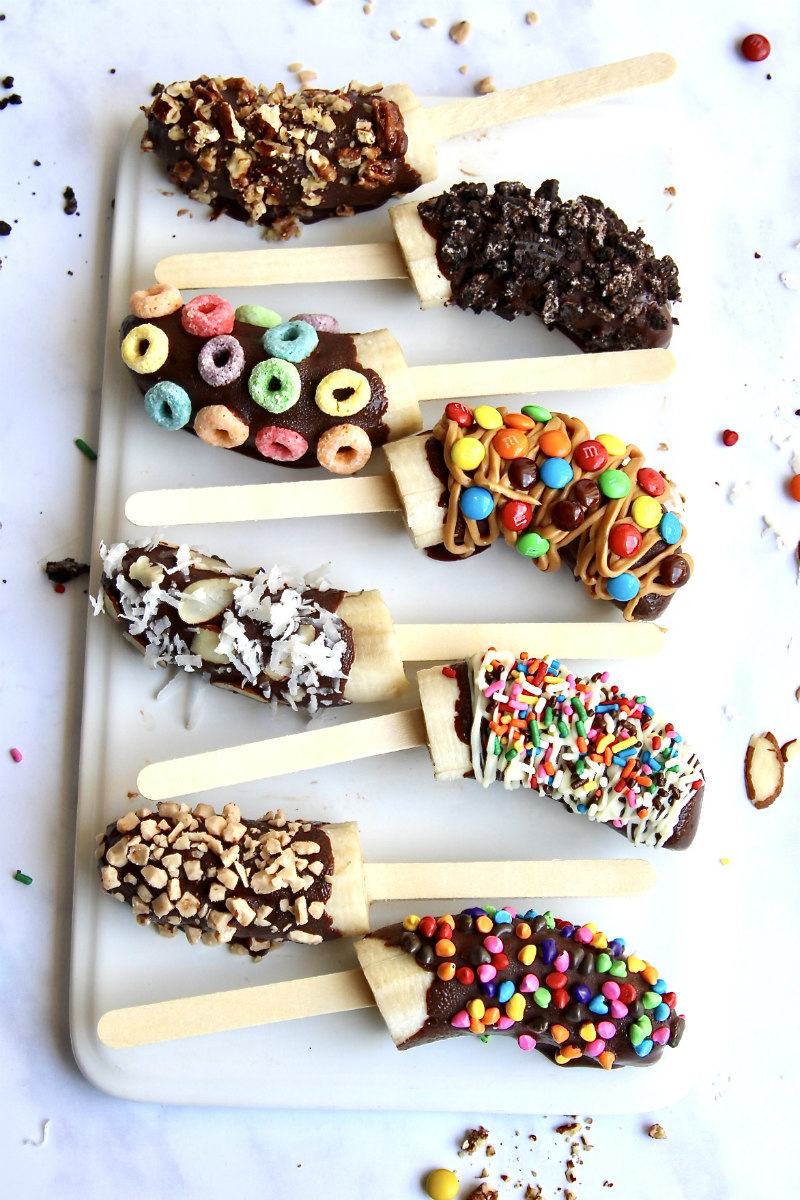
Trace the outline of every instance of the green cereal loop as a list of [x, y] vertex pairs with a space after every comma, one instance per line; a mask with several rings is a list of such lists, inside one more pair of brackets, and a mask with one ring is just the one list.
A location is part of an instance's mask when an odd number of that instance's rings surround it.
[[301, 381], [299, 373], [295, 365], [289, 361], [277, 358], [270, 358], [257, 364], [248, 378], [248, 390], [251, 397], [259, 406], [272, 413], [282, 413], [293, 407], [299, 401], [301, 390]]
[[245, 304], [237, 307], [234, 315], [236, 321], [264, 328], [272, 328], [282, 323], [282, 318], [275, 311], [259, 305]]
[[121, 356], [126, 365], [135, 372], [141, 374], [150, 374], [155, 372], [166, 362], [169, 352], [169, 340], [163, 329], [146, 322], [131, 329], [121, 344]]

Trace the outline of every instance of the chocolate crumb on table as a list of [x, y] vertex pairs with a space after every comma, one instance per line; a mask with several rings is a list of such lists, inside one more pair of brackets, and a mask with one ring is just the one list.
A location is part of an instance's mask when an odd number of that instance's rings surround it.
[[73, 215], [78, 213], [78, 202], [74, 191], [71, 186], [66, 186], [63, 193], [64, 205], [64, 212], [68, 215]]
[[72, 557], [67, 557], [61, 560], [47, 562], [44, 569], [48, 579], [53, 583], [64, 584], [90, 571], [89, 563], [80, 563]]

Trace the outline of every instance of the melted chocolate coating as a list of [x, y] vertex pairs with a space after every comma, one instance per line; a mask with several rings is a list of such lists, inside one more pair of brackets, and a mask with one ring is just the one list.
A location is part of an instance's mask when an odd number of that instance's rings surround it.
[[[627, 1065], [649, 1065], [659, 1059], [664, 1047], [649, 1035], [664, 1029], [665, 1045], [678, 1046], [686, 1021], [675, 1012], [676, 997], [657, 981], [656, 970], [641, 963], [649, 978], [640, 971], [628, 969], [624, 945], [618, 938], [596, 948], [588, 926], [577, 927], [565, 921], [532, 912], [517, 920], [493, 921], [485, 909], [465, 909], [443, 933], [455, 948], [455, 954], [437, 955], [441, 920], [430, 934], [415, 931], [419, 949], [403, 942], [405, 932], [402, 925], [389, 926], [369, 936], [411, 953], [420, 968], [432, 973], [426, 999], [427, 1017], [421, 1029], [400, 1045], [401, 1049], [450, 1037], [484, 1031], [454, 1026], [451, 1022], [474, 999], [505, 1013], [507, 1002], [496, 999], [499, 987], [507, 981], [513, 984], [515, 994], [524, 1000], [524, 1014], [506, 1029], [483, 1023], [486, 1034], [506, 1033], [518, 1039], [526, 1035], [535, 1039], [535, 1049], [551, 1059], [572, 1056], [571, 1062], [609, 1069]], [[618, 1016], [612, 1016], [609, 1003], [601, 989], [610, 982], [618, 985]], [[476, 966], [494, 961], [498, 971], [492, 980], [482, 984], [475, 973]], [[456, 976], [448, 981], [439, 978], [435, 971], [444, 961], [456, 967]], [[536, 957], [531, 965], [524, 965], [517, 956], [530, 946], [536, 946]], [[630, 1038], [637, 1021], [649, 1044], [639, 1039], [640, 1055]], [[485, 942], [489, 936], [501, 940], [503, 950], [486, 950]], [[601, 1039], [596, 1027], [605, 1022], [615, 1028]], [[604, 1003], [605, 1012], [597, 1013], [587, 1005]], [[470, 971], [459, 980], [458, 972], [465, 967]], [[663, 988], [663, 994], [652, 991], [653, 985]]]
[[214, 218], [222, 213], [267, 227], [273, 237], [285, 238], [299, 233], [299, 225], [379, 207], [392, 196], [415, 190], [421, 184], [420, 174], [403, 159], [409, 144], [399, 108], [376, 91], [309, 89], [288, 97], [282, 84], [270, 90], [242, 78], [200, 77], [192, 81], [173, 84], [159, 92], [145, 112], [149, 125], [141, 147], [154, 152], [168, 170], [170, 181], [193, 199], [210, 204]]
[[[350, 334], [319, 332], [317, 347], [309, 356], [296, 364], [303, 388], [296, 404], [282, 413], [269, 412], [251, 399], [247, 383], [254, 366], [270, 357], [263, 347], [264, 328], [236, 321], [232, 333], [244, 350], [245, 367], [235, 382], [213, 388], [200, 375], [197, 366], [199, 352], [208, 340], [188, 333], [183, 327], [180, 310], [165, 317], [144, 320], [127, 316], [120, 327], [121, 340], [139, 324], [152, 324], [162, 329], [169, 339], [169, 354], [163, 365], [151, 374], [140, 374], [127, 368], [143, 395], [157, 382], [168, 381], [179, 384], [190, 395], [192, 416], [184, 431], [194, 434], [192, 422], [203, 407], [222, 404], [249, 426], [248, 439], [234, 450], [264, 462], [276, 462], [261, 455], [256, 446], [256, 436], [261, 429], [274, 426], [299, 432], [308, 442], [308, 451], [294, 461], [279, 460], [279, 465], [294, 468], [317, 465], [316, 448], [320, 435], [334, 426], [348, 423], [360, 426], [368, 435], [373, 446], [382, 445], [388, 438], [389, 431], [383, 420], [388, 403], [382, 380], [374, 371], [358, 364], [354, 340]], [[314, 401], [316, 387], [325, 376], [341, 368], [356, 370], [366, 377], [370, 386], [370, 400], [359, 412], [340, 418], [324, 413]]]
[[460, 182], [444, 194], [419, 204], [419, 213], [426, 231], [436, 240], [438, 267], [450, 283], [455, 305], [475, 312], [492, 311], [509, 321], [520, 315], [538, 314], [549, 328], [558, 328], [587, 352], [667, 347], [674, 323], [669, 304], [680, 299], [677, 268], [671, 257], [656, 258], [641, 229], [633, 232], [599, 200], [586, 196], [567, 202], [558, 196], [558, 180], [545, 181], [533, 195], [522, 183], [499, 183], [491, 196], [485, 183]]

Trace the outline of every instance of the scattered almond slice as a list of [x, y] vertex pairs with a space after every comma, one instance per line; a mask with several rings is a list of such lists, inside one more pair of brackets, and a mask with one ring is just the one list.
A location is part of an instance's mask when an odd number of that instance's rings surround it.
[[800, 754], [800, 739], [796, 738], [784, 743], [780, 748], [781, 759], [785, 763], [789, 763]]
[[745, 760], [745, 780], [748, 797], [757, 809], [767, 808], [777, 799], [783, 787], [784, 765], [781, 749], [774, 734], [769, 731], [762, 735], [755, 734], [750, 738]]

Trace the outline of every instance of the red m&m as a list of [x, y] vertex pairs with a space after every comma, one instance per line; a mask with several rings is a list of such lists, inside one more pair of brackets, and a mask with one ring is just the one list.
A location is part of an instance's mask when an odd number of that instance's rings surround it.
[[621, 557], [630, 557], [637, 553], [642, 543], [642, 537], [640, 531], [633, 525], [629, 523], [619, 523], [612, 527], [609, 534], [609, 546], [613, 553]]
[[503, 526], [513, 532], [520, 532], [529, 526], [534, 511], [531, 505], [523, 501], [510, 500], [505, 503], [501, 511], [500, 516]]
[[594, 439], [589, 439], [576, 446], [573, 456], [574, 462], [582, 471], [600, 471], [608, 461], [609, 456], [608, 451], [602, 443]]
[[653, 468], [647, 467], [641, 467], [637, 473], [637, 482], [644, 492], [653, 497], [657, 497], [663, 494], [666, 489], [666, 482], [662, 474]]
[[445, 414], [448, 419], [452, 420], [461, 427], [466, 428], [473, 424], [473, 416], [472, 412], [466, 405], [455, 402], [451, 402], [446, 405]]

